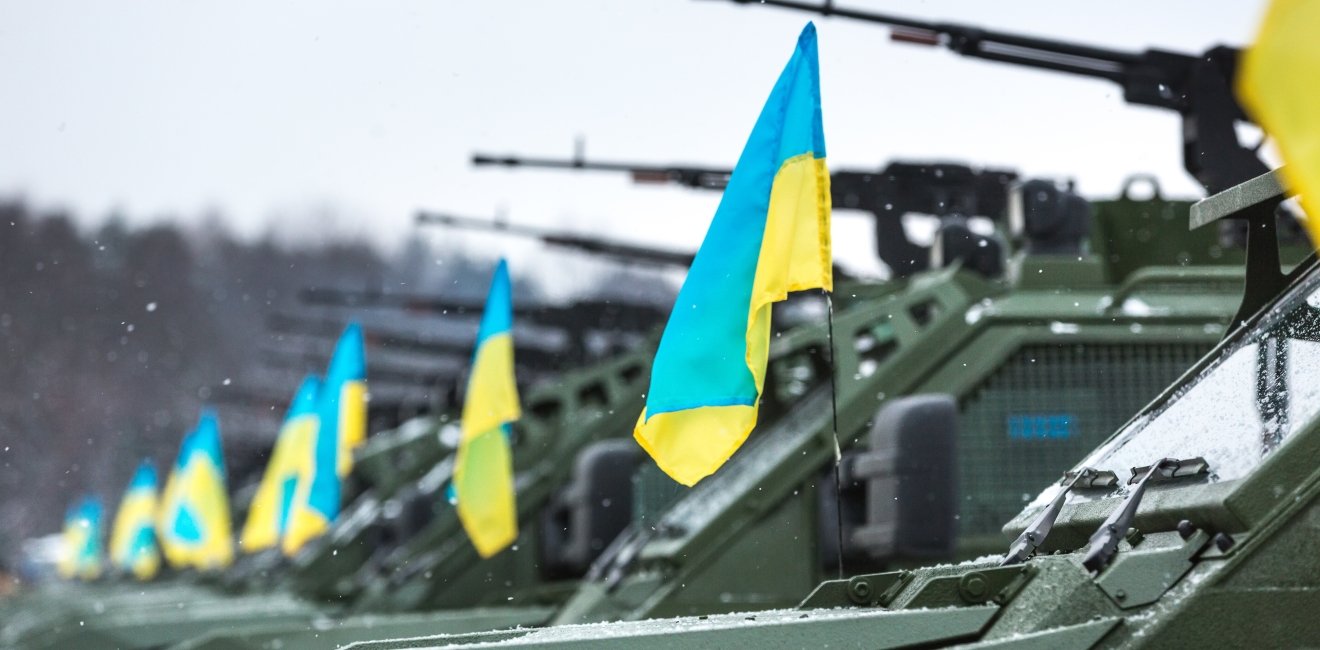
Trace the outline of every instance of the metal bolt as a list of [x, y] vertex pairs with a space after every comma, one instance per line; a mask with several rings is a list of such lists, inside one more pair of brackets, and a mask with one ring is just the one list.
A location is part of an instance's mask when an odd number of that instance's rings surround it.
[[849, 580], [848, 587], [848, 594], [850, 599], [859, 604], [865, 604], [869, 602], [872, 591], [871, 585], [866, 579], [859, 577], [855, 577]]
[[1186, 520], [1184, 519], [1179, 522], [1177, 526], [1177, 531], [1182, 539], [1187, 540], [1196, 532], [1196, 528], [1190, 520]]
[[969, 579], [966, 584], [968, 593], [978, 597], [984, 594], [986, 589], [986, 584], [984, 579], [979, 576], [976, 576]]
[[1235, 540], [1230, 536], [1221, 532], [1214, 536], [1213, 541], [1216, 548], [1221, 552], [1226, 552], [1234, 546]]
[[977, 572], [972, 572], [963, 576], [959, 582], [958, 588], [960, 596], [966, 601], [970, 603], [977, 603], [986, 602], [989, 590], [989, 584], [984, 575]]

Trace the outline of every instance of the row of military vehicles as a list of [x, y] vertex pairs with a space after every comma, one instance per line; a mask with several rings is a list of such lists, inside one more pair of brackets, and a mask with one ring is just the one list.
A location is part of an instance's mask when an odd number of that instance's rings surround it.
[[[892, 25], [903, 40], [943, 44], [963, 55], [1103, 78], [1121, 84], [1128, 102], [1178, 111], [1183, 120], [1185, 165], [1210, 197], [1196, 202], [1128, 191], [1113, 199], [1083, 199], [1066, 184], [956, 163], [893, 162], [878, 170], [835, 169], [831, 182], [836, 216], [870, 215], [889, 280], [867, 281], [837, 276], [831, 334], [823, 296], [799, 295], [778, 307], [760, 420], [749, 442], [719, 471], [689, 490], [660, 473], [631, 439], [664, 313], [619, 301], [570, 306], [551, 317], [579, 340], [579, 368], [543, 359], [512, 433], [520, 537], [508, 550], [482, 561], [466, 538], [445, 490], [453, 471], [455, 400], [372, 436], [357, 457], [344, 511], [331, 531], [289, 560], [276, 553], [245, 556], [224, 575], [175, 574], [148, 584], [121, 580], [46, 586], [0, 603], [0, 647], [172, 648], [707, 647], [936, 647], [1026, 648], [1292, 646], [1320, 643], [1320, 560], [1312, 544], [1320, 520], [1320, 390], [1306, 378], [1320, 363], [1320, 273], [1279, 179], [1235, 133], [1245, 115], [1231, 93], [1238, 51], [1224, 46], [1193, 56], [1157, 50], [1133, 53], [789, 1], [763, 3]], [[729, 169], [478, 156], [475, 164], [611, 171], [703, 190], [723, 189]], [[546, 244], [680, 269], [692, 254], [522, 228]], [[322, 290], [307, 293], [306, 301], [360, 310], [417, 308], [427, 297]], [[903, 225], [915, 214], [938, 222], [933, 242], [915, 242]], [[588, 329], [628, 334], [599, 352]], [[418, 220], [470, 226], [460, 218], [426, 213]], [[536, 350], [518, 348], [519, 367], [536, 359]]]

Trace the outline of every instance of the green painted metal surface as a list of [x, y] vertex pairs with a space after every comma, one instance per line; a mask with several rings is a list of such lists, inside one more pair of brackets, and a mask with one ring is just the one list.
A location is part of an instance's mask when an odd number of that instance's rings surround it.
[[508, 631], [359, 643], [347, 646], [356, 650], [393, 650], [456, 647], [484, 647], [510, 645], [556, 648], [706, 648], [729, 647], [790, 648], [815, 647], [873, 649], [899, 648], [922, 643], [952, 642], [976, 636], [994, 616], [997, 608], [991, 604], [950, 610], [871, 611], [863, 612], [783, 610], [717, 615], [685, 619], [660, 619], [640, 622], [566, 626], [539, 630]]
[[[528, 416], [516, 439], [521, 535], [514, 549], [479, 563], [440, 494], [448, 461], [433, 424], [372, 448], [361, 473], [368, 488], [330, 538], [295, 561], [293, 586], [335, 606], [314, 608], [299, 603], [287, 624], [260, 624], [243, 609], [247, 596], [200, 600], [197, 626], [159, 624], [153, 642], [204, 638], [207, 647], [260, 647], [271, 644], [438, 634], [544, 622], [519, 618], [517, 607], [558, 607], [553, 622], [633, 620], [699, 613], [707, 617], [673, 640], [645, 622], [607, 628], [639, 643], [765, 645], [768, 630], [794, 629], [778, 639], [826, 638], [844, 644], [864, 630], [873, 648], [877, 620], [897, 643], [1089, 638], [1087, 634], [1124, 635], [1129, 623], [1101, 631], [1089, 621], [1139, 613], [1202, 574], [1212, 557], [1203, 542], [1179, 546], [1165, 532], [1186, 514], [1209, 529], [1243, 531], [1269, 495], [1216, 482], [1194, 493], [1153, 488], [1138, 518], [1147, 535], [1097, 583], [1069, 556], [1039, 558], [1026, 568], [995, 569], [992, 562], [916, 569], [902, 574], [865, 574], [817, 588], [809, 609], [787, 614], [729, 616], [720, 614], [792, 607], [835, 572], [822, 558], [825, 478], [833, 457], [824, 326], [808, 323], [775, 336], [761, 427], [732, 463], [693, 490], [676, 490], [643, 469], [633, 479], [637, 526], [585, 582], [545, 579], [536, 515], [568, 478], [574, 457], [590, 441], [627, 436], [640, 405], [649, 352], [642, 350], [528, 394]], [[1031, 509], [1002, 532], [999, 527], [1039, 489], [1098, 443], [1218, 341], [1242, 291], [1240, 270], [1187, 265], [1119, 269], [1120, 257], [1016, 256], [1006, 280], [989, 280], [953, 266], [890, 284], [838, 288], [835, 325], [840, 435], [846, 449], [859, 448], [878, 408], [901, 395], [937, 392], [956, 396], [961, 419], [959, 558], [1001, 551]], [[1077, 548], [1113, 507], [1110, 499], [1068, 504], [1045, 550]], [[405, 496], [430, 508], [430, 521], [414, 531], [390, 524], [389, 510]], [[590, 626], [516, 635], [519, 643], [609, 642], [587, 637]], [[116, 615], [85, 633], [113, 635], [150, 619]], [[408, 480], [394, 480], [386, 469], [391, 456], [408, 457]], [[433, 615], [367, 616], [368, 612], [446, 609]], [[515, 606], [488, 619], [465, 607]], [[991, 612], [970, 632], [961, 625], [973, 612]], [[851, 607], [838, 618], [815, 607]], [[497, 636], [462, 637], [462, 642], [496, 642]], [[1041, 607], [1050, 612], [1040, 621], [1023, 618]], [[113, 636], [85, 637], [86, 642], [113, 642]], [[1052, 601], [1069, 592], [1068, 607]], [[918, 563], [894, 558], [895, 568]]]
[[[1028, 498], [1174, 380], [1217, 341], [1238, 300], [1242, 277], [1227, 269], [1148, 269], [1130, 274], [1122, 286], [1106, 285], [1093, 260], [1024, 259], [1016, 267], [1029, 286], [990, 282], [955, 268], [919, 275], [901, 290], [873, 300], [859, 300], [835, 316], [838, 381], [839, 431], [845, 446], [858, 443], [877, 410], [890, 398], [908, 394], [938, 392], [954, 394], [960, 406], [960, 557], [973, 557], [1003, 548], [1002, 522], [1020, 509]], [[802, 327], [775, 340], [767, 391], [796, 400], [766, 408], [783, 415], [764, 422], [735, 461], [682, 497], [629, 551], [637, 558], [610, 586], [580, 590], [555, 620], [561, 623], [668, 616], [792, 605], [835, 571], [820, 560], [815, 525], [822, 515], [820, 488], [833, 454], [828, 397], [820, 376], [801, 378], [826, 347], [824, 328]], [[1014, 435], [1013, 417], [1064, 419], [1069, 430], [1056, 436]]]
[[[384, 642], [360, 647], [441, 647], [451, 644], [533, 647], [620, 646], [672, 643], [732, 648], [787, 645], [845, 647], [950, 646], [969, 642], [981, 648], [1312, 647], [1320, 643], [1320, 558], [1313, 549], [1320, 513], [1320, 353], [1320, 265], [1311, 263], [1294, 276], [1288, 289], [1125, 424], [1072, 464], [1115, 473], [1119, 481], [1081, 485], [1068, 494], [1040, 553], [1017, 566], [998, 567], [1003, 553], [972, 561], [826, 581], [793, 614], [780, 610], [757, 615], [731, 614]], [[1203, 458], [1208, 472], [1163, 478], [1147, 485], [1139, 502], [1127, 478], [1168, 456]], [[1004, 527], [1010, 537], [1022, 531], [1063, 488], [1061, 482], [1049, 486]], [[1086, 568], [1094, 550], [1087, 540], [1111, 527], [1117, 543], [1114, 559], [1102, 568]], [[1120, 508], [1136, 502], [1130, 528], [1107, 519]], [[969, 625], [969, 616], [988, 612], [984, 625]], [[886, 620], [880, 635], [864, 622]], [[931, 629], [945, 630], [950, 636], [930, 637]], [[830, 621], [812, 631], [810, 621]]]
[[343, 646], [367, 638], [404, 638], [443, 633], [459, 634], [484, 630], [542, 626], [554, 612], [549, 608], [527, 608], [505, 607], [422, 614], [382, 616], [367, 615], [338, 619], [315, 619], [300, 626], [276, 625], [243, 625], [237, 629], [215, 630], [174, 646], [173, 650], [230, 650], [249, 649], [282, 650], [316, 650]]

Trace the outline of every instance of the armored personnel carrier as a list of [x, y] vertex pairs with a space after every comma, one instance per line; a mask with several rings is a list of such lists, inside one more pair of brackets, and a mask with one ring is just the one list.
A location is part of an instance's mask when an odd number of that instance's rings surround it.
[[[321, 642], [563, 622], [754, 609], [794, 604], [821, 579], [837, 575], [841, 556], [848, 574], [913, 563], [928, 557], [969, 557], [997, 547], [995, 512], [1005, 516], [1020, 507], [1022, 494], [1052, 475], [1124, 417], [1100, 404], [1136, 408], [1220, 338], [1241, 294], [1241, 269], [1197, 265], [1138, 268], [1128, 243], [1142, 244], [1177, 220], [1185, 202], [1098, 201], [1090, 229], [1057, 217], [1073, 200], [1060, 188], [1040, 187], [1042, 203], [1024, 206], [1012, 259], [1003, 275], [980, 252], [997, 244], [950, 227], [936, 248], [941, 264], [908, 280], [841, 290], [837, 330], [840, 430], [845, 451], [842, 528], [834, 518], [824, 326], [816, 322], [781, 333], [775, 346], [762, 430], [728, 467], [691, 492], [679, 489], [635, 456], [610, 463], [568, 463], [587, 440], [627, 436], [642, 394], [624, 380], [644, 381], [646, 368], [616, 369], [614, 419], [583, 439], [565, 433], [589, 418], [570, 406], [555, 426], [540, 418], [557, 411], [529, 393], [529, 427], [545, 421], [562, 451], [522, 455], [547, 478], [519, 483], [523, 537], [501, 562], [457, 562], [466, 543], [442, 497], [445, 447], [431, 434], [400, 435], [399, 445], [377, 443], [361, 465], [366, 475], [408, 457], [415, 471], [374, 504], [363, 500], [360, 518], [353, 506], [303, 575], [322, 578], [306, 591], [330, 604], [287, 619], [236, 629], [230, 617], [201, 621], [177, 640], [210, 629], [193, 647], [222, 647], [229, 642]], [[877, 446], [864, 444], [871, 421], [906, 422], [903, 395], [935, 389], [959, 398], [912, 403], [923, 422], [934, 408], [942, 447], [898, 450], [905, 472], [875, 472]], [[577, 580], [613, 534], [598, 534], [578, 544], [572, 573], [555, 564], [554, 541], [595, 530], [617, 531], [630, 520], [633, 526], [579, 585]], [[1200, 241], [1166, 235], [1171, 260], [1231, 255], [1212, 237]], [[900, 477], [908, 489], [936, 496], [920, 512], [877, 509]], [[629, 515], [603, 530], [601, 493], [577, 487], [596, 483], [612, 490], [609, 504], [629, 503]], [[1038, 223], [1046, 214], [1074, 236], [1071, 247], [1044, 247], [1059, 233]], [[601, 392], [577, 389], [596, 383], [585, 370], [561, 392], [575, 399]], [[767, 563], [795, 567], [763, 580], [765, 566], [739, 565], [763, 553]], [[1005, 446], [998, 472], [980, 471], [975, 460]], [[371, 616], [371, 612], [472, 608], [433, 615]], [[632, 478], [601, 480], [601, 468], [623, 468]], [[877, 409], [892, 402], [899, 410], [877, 417]], [[647, 363], [649, 350], [638, 350], [636, 362]], [[1032, 377], [1041, 369], [1051, 373], [1047, 382]], [[442, 459], [428, 469], [418, 458]], [[1088, 237], [1096, 254], [1079, 245]]]
[[[821, 580], [847, 574], [913, 565], [929, 558], [973, 557], [1001, 549], [999, 527], [1036, 487], [1055, 476], [1188, 367], [1219, 340], [1241, 299], [1242, 269], [1234, 266], [1147, 266], [1132, 262], [1131, 250], [1185, 217], [1187, 202], [1121, 200], [1097, 203], [1091, 228], [1058, 216], [1075, 198], [1062, 189], [1033, 186], [1042, 202], [1024, 205], [1010, 261], [988, 266], [980, 252], [999, 244], [967, 235], [952, 222], [936, 247], [941, 263], [904, 281], [841, 288], [835, 325], [843, 463], [842, 528], [835, 517], [826, 328], [819, 320], [782, 332], [774, 343], [762, 425], [728, 466], [693, 489], [679, 488], [623, 444], [608, 455], [584, 451], [571, 475], [546, 482], [554, 496], [520, 515], [522, 537], [499, 562], [460, 561], [466, 543], [451, 514], [438, 516], [428, 527], [449, 526], [448, 536], [414, 536], [356, 579], [362, 588], [344, 591], [356, 616], [326, 621], [318, 627], [269, 625], [216, 631], [185, 647], [259, 647], [274, 640], [296, 644], [444, 632], [468, 613], [483, 617], [499, 607], [525, 618], [507, 624], [524, 626], [786, 607], [797, 603]], [[606, 520], [629, 529], [587, 570], [610, 536], [598, 535], [569, 572], [558, 540], [599, 529]], [[1230, 251], [1191, 251], [1198, 239], [1167, 234], [1170, 260], [1231, 255]], [[1040, 242], [1058, 242], [1058, 231], [1039, 224], [1044, 214], [1073, 235], [1071, 246], [1045, 247]], [[874, 425], [919, 430], [891, 449], [892, 434], [870, 432]], [[616, 438], [628, 435], [638, 404], [612, 424]], [[630, 523], [608, 516], [621, 499], [629, 501]], [[435, 614], [376, 616], [371, 612], [439, 610]], [[894, 500], [898, 495], [924, 494], [923, 501]], [[906, 396], [939, 391], [951, 397]], [[1198, 245], [1219, 246], [1213, 234]], [[1073, 210], [1073, 218], [1086, 219], [1091, 212]]]
[[[933, 248], [934, 268], [897, 283], [841, 290], [837, 359], [832, 367], [824, 362], [830, 347], [823, 326], [808, 326], [781, 333], [767, 391], [766, 418], [751, 445], [720, 474], [675, 501], [643, 464], [634, 475], [633, 528], [594, 565], [585, 584], [555, 616], [555, 621], [598, 620], [765, 608], [791, 604], [823, 577], [916, 563], [930, 557], [977, 553], [977, 528], [964, 522], [966, 494], [1023, 499], [1012, 483], [997, 493], [977, 481], [1002, 479], [1004, 472], [977, 476], [962, 434], [976, 406], [1003, 400], [1009, 405], [987, 410], [992, 437], [1024, 442], [1083, 440], [1086, 404], [1115, 403], [1105, 386], [1163, 385], [1201, 352], [1182, 345], [1208, 347], [1221, 336], [1242, 286], [1240, 271], [1187, 269], [1189, 258], [1179, 255], [1165, 269], [1138, 263], [1124, 271], [1115, 262], [1131, 251], [1113, 243], [1127, 237], [1149, 243], [1156, 218], [1175, 220], [1177, 212], [1157, 211], [1093, 240], [1091, 250], [1079, 245], [1077, 212], [1057, 186], [1027, 186], [1021, 217], [1006, 273], [996, 241], [950, 221]], [[373, 593], [385, 596], [384, 608], [442, 608], [455, 574], [433, 570], [446, 557], [429, 552], [435, 540], [398, 555], [385, 574], [402, 576]], [[569, 589], [544, 589], [554, 575], [534, 561], [530, 584], [488, 577], [466, 602], [506, 603], [529, 587], [543, 593], [569, 594]], [[828, 404], [824, 383], [837, 371], [839, 380], [840, 436], [846, 453], [839, 493], [829, 485], [835, 443], [821, 415]], [[1218, 261], [1229, 250], [1215, 238], [1208, 247], [1188, 246], [1178, 237], [1160, 240], [1162, 253], [1204, 253]], [[1025, 369], [1051, 367], [1051, 355], [1069, 350], [1047, 383]], [[998, 385], [1011, 395], [1050, 395], [1025, 407], [993, 391]], [[1134, 355], [1146, 363], [1141, 373], [1114, 379]], [[1091, 396], [1070, 402], [1051, 395], [1057, 387]], [[581, 512], [592, 522], [593, 504], [575, 498]], [[953, 398], [903, 397], [933, 391], [952, 394]], [[914, 507], [903, 486], [927, 499]], [[1122, 410], [1129, 412], [1147, 399], [1143, 395]], [[1266, 295], [1252, 282], [1248, 297]], [[1075, 383], [1066, 369], [1088, 375]], [[1173, 359], [1167, 367], [1155, 362], [1162, 354]], [[911, 434], [915, 422], [930, 435]], [[1092, 441], [1117, 423], [1100, 426]], [[1124, 223], [1099, 217], [1094, 224]], [[442, 613], [431, 620], [461, 618]]]
[[[962, 644], [979, 648], [1233, 647], [1301, 647], [1320, 642], [1320, 623], [1307, 614], [1320, 604], [1320, 569], [1310, 547], [1320, 490], [1314, 459], [1320, 452], [1320, 394], [1311, 388], [1309, 356], [1320, 352], [1320, 272], [1313, 257], [1285, 276], [1279, 269], [1250, 261], [1246, 304], [1274, 286], [1278, 289], [1206, 356], [1142, 410], [1088, 451], [1077, 454], [1071, 468], [1045, 485], [1005, 526], [1000, 552], [960, 563], [866, 574], [823, 582], [795, 608], [600, 625], [581, 625], [360, 644], [356, 648], [421, 648], [450, 646], [591, 647], [625, 644], [629, 647], [931, 647]], [[1195, 226], [1238, 217], [1258, 227], [1273, 220], [1283, 194], [1273, 171], [1199, 203], [1190, 218]], [[930, 435], [940, 397], [927, 397], [891, 423], [877, 417], [873, 430], [895, 441]], [[788, 572], [792, 565], [778, 560], [765, 570]], [[908, 464], [897, 455], [889, 457], [896, 469]], [[621, 582], [615, 594], [633, 586]]]

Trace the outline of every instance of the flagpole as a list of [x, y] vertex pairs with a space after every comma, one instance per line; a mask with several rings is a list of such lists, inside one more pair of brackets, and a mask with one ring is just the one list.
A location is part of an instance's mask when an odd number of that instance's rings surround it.
[[838, 579], [843, 579], [843, 556], [844, 552], [843, 537], [843, 518], [841, 492], [842, 488], [841, 479], [841, 462], [842, 458], [838, 432], [837, 399], [837, 374], [835, 362], [832, 293], [827, 290], [821, 289], [826, 299], [827, 313], [830, 381], [831, 393], [832, 427], [834, 450], [834, 467], [837, 546], [838, 551], [837, 564], [837, 575]]

